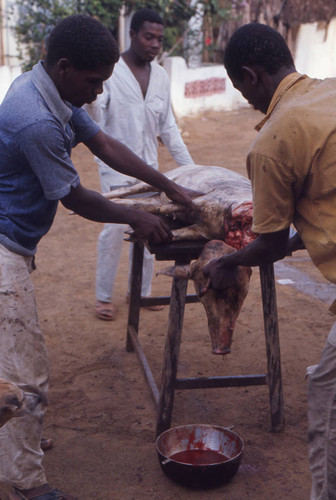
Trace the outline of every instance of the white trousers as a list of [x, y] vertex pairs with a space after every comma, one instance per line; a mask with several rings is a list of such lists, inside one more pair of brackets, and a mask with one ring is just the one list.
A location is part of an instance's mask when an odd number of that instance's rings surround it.
[[[97, 253], [96, 288], [96, 299], [103, 302], [111, 302], [113, 294], [116, 277], [121, 254], [123, 240], [125, 237], [124, 231], [128, 228], [128, 226], [117, 224], [105, 224], [103, 229], [98, 238]], [[144, 297], [151, 295], [151, 283], [154, 270], [154, 257], [145, 248], [144, 256], [141, 296]], [[131, 270], [133, 249], [133, 244], [130, 242], [129, 261], [129, 268]], [[130, 290], [130, 271], [128, 277], [128, 293]]]
[[[122, 249], [122, 243], [125, 238], [124, 232], [129, 229], [129, 226], [120, 224], [105, 224], [98, 238], [97, 251], [96, 288], [96, 299], [103, 302], [111, 302], [113, 295], [115, 282]], [[133, 178], [123, 175], [107, 166], [101, 162], [97, 161], [99, 169], [102, 193], [108, 192], [112, 189], [120, 187], [131, 186], [136, 182]], [[144, 256], [141, 296], [144, 297], [151, 295], [151, 283], [154, 270], [154, 257], [145, 248]], [[133, 245], [130, 244], [129, 263], [129, 268], [131, 270]], [[130, 271], [128, 277], [128, 293], [130, 290]]]
[[21, 489], [27, 489], [39, 486], [47, 482], [42, 462], [43, 454], [40, 445], [43, 417], [48, 401], [49, 361], [45, 342], [39, 326], [32, 282], [29, 275], [31, 271], [32, 258], [24, 257], [9, 251], [0, 244], [0, 377], [12, 382], [25, 391], [40, 395], [42, 401], [33, 414], [13, 419], [7, 422], [0, 430], [0, 480], [7, 482]]
[[336, 500], [336, 322], [332, 328], [328, 337], [319, 363], [313, 372], [309, 377], [308, 390], [308, 420], [309, 426], [308, 433], [310, 466], [312, 477], [312, 481], [311, 500]]

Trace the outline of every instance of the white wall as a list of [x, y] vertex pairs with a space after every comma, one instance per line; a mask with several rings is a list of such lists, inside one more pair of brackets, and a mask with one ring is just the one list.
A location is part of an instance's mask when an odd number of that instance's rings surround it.
[[[177, 118], [198, 113], [207, 110], [232, 110], [248, 104], [233, 87], [227, 75], [223, 65], [203, 65], [199, 68], [193, 69], [188, 68], [183, 58], [173, 57], [165, 60], [164, 65], [169, 74], [171, 81], [171, 96], [173, 108]], [[336, 77], [336, 19], [333, 19], [328, 25], [319, 23], [301, 25], [297, 32], [294, 59], [298, 71], [317, 78]], [[215, 77], [225, 81], [223, 90], [211, 94], [207, 90], [207, 82]], [[185, 95], [187, 86], [193, 82], [195, 83], [195, 87], [199, 89], [199, 94], [194, 97]]]
[[181, 57], [167, 57], [164, 62], [164, 66], [170, 76], [171, 88], [171, 99], [173, 108], [177, 117], [181, 117], [195, 114], [208, 109], [223, 110], [229, 110], [248, 105], [239, 92], [233, 87], [229, 78], [223, 65], [203, 65], [197, 68], [188, 68], [185, 60]]
[[336, 77], [336, 20], [334, 17], [328, 25], [324, 23], [316, 23], [301, 25], [298, 32], [296, 41], [295, 58], [296, 67], [299, 72], [308, 74], [309, 76], [317, 78]]
[[21, 68], [18, 66], [0, 66], [0, 103], [1, 103], [11, 83], [21, 72]]

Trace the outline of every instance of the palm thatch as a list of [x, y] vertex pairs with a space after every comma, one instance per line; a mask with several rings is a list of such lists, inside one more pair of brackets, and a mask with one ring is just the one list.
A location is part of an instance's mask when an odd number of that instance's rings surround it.
[[322, 23], [327, 27], [332, 18], [336, 18], [336, 0], [248, 0], [244, 2], [235, 2], [236, 6], [233, 15], [229, 21], [224, 21], [220, 26], [217, 38], [217, 51], [216, 56], [217, 62], [221, 61], [223, 51], [228, 40], [236, 29], [242, 25], [251, 22], [259, 22], [264, 23], [278, 30], [286, 39], [292, 51], [295, 51], [295, 38], [298, 27], [302, 24], [315, 22]]
[[255, 21], [264, 22], [276, 28], [280, 23], [289, 28], [297, 26], [300, 24], [318, 22], [324, 22], [328, 23], [333, 17], [336, 17], [336, 0], [274, 0], [270, 1], [264, 0], [249, 0], [250, 20]]

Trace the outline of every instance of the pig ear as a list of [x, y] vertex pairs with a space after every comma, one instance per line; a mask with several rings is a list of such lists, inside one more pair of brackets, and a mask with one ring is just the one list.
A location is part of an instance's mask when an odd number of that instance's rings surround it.
[[158, 271], [156, 274], [157, 275], [161, 274], [177, 278], [186, 279], [191, 279], [190, 266], [188, 263], [188, 265], [184, 265], [172, 266], [164, 268]]

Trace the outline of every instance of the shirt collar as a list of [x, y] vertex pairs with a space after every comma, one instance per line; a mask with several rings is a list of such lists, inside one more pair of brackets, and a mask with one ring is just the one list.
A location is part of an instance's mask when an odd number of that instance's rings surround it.
[[283, 96], [288, 90], [288, 89], [294, 85], [299, 81], [307, 77], [307, 75], [303, 75], [297, 72], [293, 72], [288, 75], [281, 81], [276, 90], [272, 98], [268, 108], [265, 116], [255, 127], [256, 130], [259, 131], [270, 117], [274, 110], [276, 106]]
[[65, 127], [71, 118], [72, 114], [71, 104], [66, 102], [62, 100], [58, 91], [54, 83], [45, 70], [41, 61], [33, 67], [32, 74], [32, 81], [33, 83], [40, 93], [48, 106], [50, 110], [62, 123], [64, 127]]

